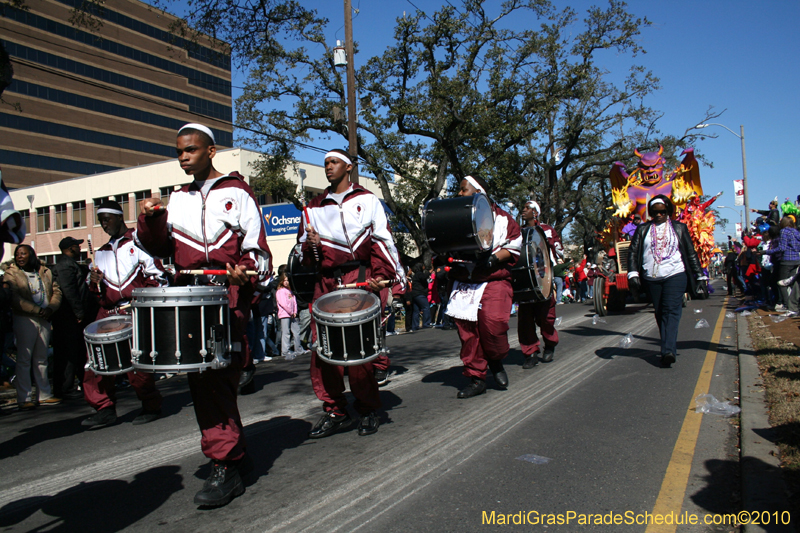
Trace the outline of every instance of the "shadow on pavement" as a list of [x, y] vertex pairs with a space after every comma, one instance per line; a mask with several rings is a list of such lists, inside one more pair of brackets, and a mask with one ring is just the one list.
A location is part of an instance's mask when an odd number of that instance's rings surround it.
[[39, 511], [52, 518], [42, 525], [28, 530], [71, 533], [78, 531], [105, 532], [116, 532], [140, 521], [165, 503], [171, 495], [183, 489], [183, 477], [178, 474], [179, 466], [170, 465], [153, 468], [137, 474], [131, 482], [120, 480], [106, 480], [82, 483], [53, 495], [28, 498], [9, 503], [0, 510], [0, 527], [7, 527], [19, 524]]
[[[3, 442], [0, 448], [0, 459], [2, 459], [18, 455], [30, 448], [44, 441], [71, 436], [86, 430], [81, 427], [81, 421], [88, 415], [82, 414], [77, 417], [39, 424], [26, 428], [19, 429], [19, 434], [7, 441]], [[26, 413], [19, 413], [22, 415], [28, 414]]]

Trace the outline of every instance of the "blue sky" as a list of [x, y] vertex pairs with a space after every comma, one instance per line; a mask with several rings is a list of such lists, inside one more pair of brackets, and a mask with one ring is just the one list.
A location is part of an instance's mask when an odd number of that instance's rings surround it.
[[[744, 1], [739, 0], [651, 1], [630, 1], [628, 9], [638, 16], [645, 16], [654, 24], [642, 32], [640, 41], [647, 53], [633, 60], [648, 67], [661, 81], [662, 89], [652, 94], [646, 103], [664, 114], [658, 125], [662, 132], [679, 135], [702, 119], [709, 105], [725, 113], [715, 121], [738, 133], [741, 124], [745, 129], [750, 208], [767, 209], [769, 201], [777, 195], [781, 203], [789, 196], [793, 201], [800, 192], [800, 183], [795, 163], [796, 144], [800, 141], [800, 104], [793, 88], [798, 86], [798, 56], [800, 52], [800, 34], [796, 30], [800, 17], [800, 2], [793, 0]], [[741, 144], [738, 138], [722, 128], [712, 126], [703, 131], [717, 134], [717, 139], [705, 139], [695, 147], [713, 163], [715, 168], [701, 167], [701, 177], [705, 194], [724, 193], [716, 205], [734, 206], [733, 180], [742, 178]], [[352, 0], [353, 7], [359, 10], [353, 21], [354, 35], [365, 58], [380, 53], [391, 41], [395, 18], [416, 10], [409, 0]], [[342, 1], [304, 0], [303, 5], [316, 9], [330, 19], [330, 44], [344, 38]], [[632, 60], [627, 56], [617, 58], [608, 53], [605, 67], [623, 76]], [[431, 15], [442, 2], [410, 0]], [[604, 3], [579, 0], [568, 4], [581, 13], [588, 5]], [[740, 217], [730, 209], [721, 209], [720, 214], [734, 223]], [[320, 157], [316, 152], [298, 153], [299, 159], [315, 161]], [[731, 225], [726, 232], [716, 231], [718, 241], [734, 230]], [[458, 8], [460, 3], [450, 0]]]

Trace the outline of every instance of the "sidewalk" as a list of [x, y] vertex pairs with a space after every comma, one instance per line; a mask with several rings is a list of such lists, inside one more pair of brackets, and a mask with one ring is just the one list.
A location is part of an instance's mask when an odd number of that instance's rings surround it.
[[[740, 380], [741, 432], [741, 450], [740, 461], [742, 492], [742, 510], [750, 512], [753, 517], [756, 511], [770, 513], [770, 516], [778, 516], [790, 508], [787, 496], [787, 489], [781, 473], [779, 456], [774, 429], [770, 426], [762, 381], [748, 328], [747, 319], [739, 313], [737, 317], [738, 353]], [[772, 525], [761, 525], [747, 524], [742, 528], [745, 533], [763, 532], [796, 531], [792, 526], [774, 525], [774, 519]], [[796, 523], [800, 517], [793, 517]]]

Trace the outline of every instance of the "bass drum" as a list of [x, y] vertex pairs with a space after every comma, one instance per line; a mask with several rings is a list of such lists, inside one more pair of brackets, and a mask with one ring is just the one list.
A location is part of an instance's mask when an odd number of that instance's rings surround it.
[[476, 194], [472, 196], [432, 200], [427, 203], [423, 212], [423, 225], [426, 236], [431, 248], [435, 253], [440, 254], [464, 252], [475, 253], [485, 252], [491, 250], [493, 242], [494, 224], [494, 217], [490, 202], [484, 194]]
[[296, 297], [298, 305], [304, 306], [310, 304], [313, 298], [317, 277], [316, 266], [306, 267], [301, 264], [301, 244], [297, 244], [292, 250], [288, 258], [286, 273], [290, 284], [290, 288]]
[[519, 303], [547, 301], [553, 293], [553, 272], [549, 247], [543, 231], [539, 226], [522, 228], [522, 235], [523, 243], [519, 259], [511, 269], [513, 294], [513, 300]]

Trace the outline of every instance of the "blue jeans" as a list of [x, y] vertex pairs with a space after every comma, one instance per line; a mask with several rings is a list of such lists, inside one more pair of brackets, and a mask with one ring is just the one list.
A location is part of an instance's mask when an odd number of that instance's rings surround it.
[[677, 337], [682, 311], [683, 296], [687, 288], [687, 275], [683, 272], [666, 278], [657, 280], [646, 279], [645, 283], [652, 300], [655, 313], [655, 318], [659, 328], [661, 344], [661, 355], [669, 353], [677, 356]]
[[425, 295], [417, 295], [412, 299], [413, 305], [412, 330], [416, 330], [419, 329], [418, 322], [418, 314], [421, 309], [423, 316], [422, 323], [422, 328], [430, 328], [431, 322], [430, 305]]
[[563, 278], [557, 277], [554, 278], [554, 279], [556, 287], [556, 299], [557, 303], [561, 302], [562, 300], [562, 296], [564, 284], [564, 282]]

